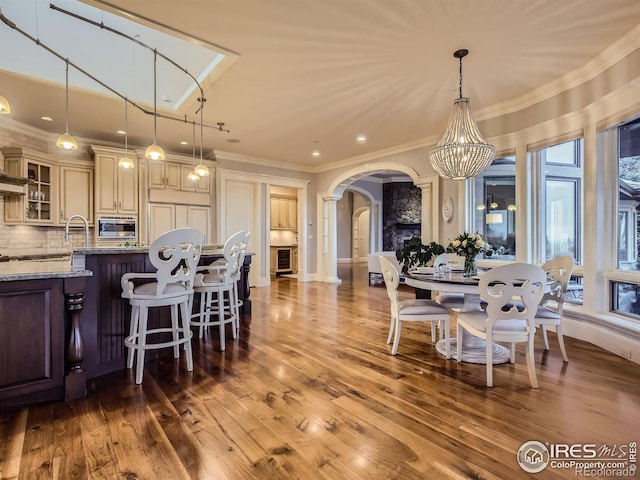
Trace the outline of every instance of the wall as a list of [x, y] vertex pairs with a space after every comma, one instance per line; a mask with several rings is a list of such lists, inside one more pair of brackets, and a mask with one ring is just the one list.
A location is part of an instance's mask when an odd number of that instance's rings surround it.
[[[60, 227], [49, 227], [14, 225], [5, 225], [4, 220], [4, 207], [5, 197], [0, 194], [0, 255], [24, 255], [40, 253], [67, 253], [73, 247], [84, 247], [85, 243], [84, 231], [72, 231], [69, 244], [64, 242], [64, 229]], [[26, 147], [36, 151], [70, 159], [92, 160], [87, 150], [88, 144], [79, 143], [78, 151], [64, 151], [54, 146], [56, 137], [39, 130], [24, 126], [3, 115], [0, 119], [0, 148], [9, 147]], [[4, 159], [0, 152], [0, 169], [4, 169]]]

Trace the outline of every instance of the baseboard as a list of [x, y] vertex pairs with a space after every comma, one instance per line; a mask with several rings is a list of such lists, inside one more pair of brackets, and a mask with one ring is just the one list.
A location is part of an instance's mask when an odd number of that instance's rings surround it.
[[[594, 344], [614, 354], [622, 357], [640, 365], [640, 341], [635, 338], [631, 338], [623, 333], [611, 329], [604, 326], [593, 323], [587, 323], [582, 319], [568, 317], [564, 314], [563, 327], [563, 331], [564, 335]], [[568, 350], [569, 361], [572, 354]]]

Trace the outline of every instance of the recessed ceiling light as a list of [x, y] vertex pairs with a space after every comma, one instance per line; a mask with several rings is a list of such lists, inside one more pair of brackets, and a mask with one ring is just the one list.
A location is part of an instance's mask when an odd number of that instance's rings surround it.
[[235, 138], [230, 138], [226, 140], [228, 143], [240, 143], [240, 140]]
[[316, 150], [315, 149], [312, 153], [312, 156], [317, 157], [321, 156], [320, 155], [320, 152]]
[[360, 143], [365, 143], [366, 141], [366, 136], [364, 135], [358, 135], [356, 139], [357, 142]]
[[188, 145], [188, 142], [186, 141], [182, 141], [181, 140], [180, 145]]
[[51, 122], [54, 120], [50, 117], [46, 116], [40, 116], [41, 120], [49, 122]]
[[116, 133], [120, 135], [124, 135], [127, 133], [123, 130], [118, 130]]

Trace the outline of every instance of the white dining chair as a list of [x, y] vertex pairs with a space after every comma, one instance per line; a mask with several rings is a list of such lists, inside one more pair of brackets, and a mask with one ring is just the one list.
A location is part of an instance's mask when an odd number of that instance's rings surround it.
[[[201, 253], [204, 235], [197, 230], [190, 228], [182, 228], [169, 231], [159, 236], [150, 246], [148, 255], [151, 264], [158, 270], [154, 273], [126, 273], [121, 277], [122, 297], [128, 299], [132, 309], [129, 335], [123, 340], [128, 349], [127, 368], [133, 367], [135, 353], [136, 368], [135, 383], [142, 384], [146, 350], [173, 347], [174, 358], [179, 358], [179, 346], [184, 345], [187, 369], [192, 372], [193, 366], [191, 343], [192, 334], [189, 323], [191, 303], [193, 298], [193, 284], [197, 266]], [[171, 327], [147, 328], [149, 307], [171, 306]], [[171, 340], [154, 343], [147, 343], [150, 335], [171, 333]]]
[[[483, 274], [479, 281], [480, 296], [487, 302], [486, 311], [468, 312], [457, 313], [457, 358], [462, 358], [462, 334], [463, 330], [486, 341], [486, 382], [488, 387], [493, 387], [493, 342], [510, 342], [510, 362], [515, 364], [515, 343], [526, 343], [526, 360], [531, 386], [538, 389], [534, 359], [535, 317], [539, 303], [546, 287], [546, 273], [542, 268], [531, 264], [515, 263], [494, 268]], [[514, 299], [521, 303], [518, 306]]]
[[426, 321], [431, 322], [431, 331], [432, 343], [436, 343], [436, 326], [440, 332], [440, 339], [444, 338], [446, 347], [445, 357], [450, 359], [450, 318], [451, 314], [447, 308], [432, 300], [425, 299], [405, 300], [400, 301], [398, 292], [399, 280], [399, 273], [395, 266], [384, 257], [380, 255], [379, 260], [388, 295], [391, 303], [391, 317], [389, 331], [387, 339], [387, 344], [393, 343], [391, 354], [396, 356], [403, 322]]
[[247, 235], [245, 231], [239, 231], [227, 239], [224, 248], [224, 262], [217, 261], [207, 266], [198, 267], [194, 282], [194, 292], [199, 295], [199, 311], [191, 314], [191, 324], [199, 327], [199, 338], [203, 338], [205, 329], [211, 326], [218, 326], [220, 344], [220, 348], [223, 352], [226, 348], [225, 325], [232, 324], [232, 337], [235, 339], [239, 330], [239, 303], [237, 297], [237, 283], [244, 260]]
[[560, 256], [552, 259], [543, 264], [542, 269], [547, 273], [547, 280], [551, 282], [548, 291], [545, 292], [539, 305], [535, 317], [535, 324], [540, 327], [544, 344], [544, 349], [549, 351], [549, 345], [546, 328], [554, 325], [564, 363], [568, 362], [568, 358], [564, 342], [562, 325], [563, 307], [568, 285], [574, 265], [574, 261], [572, 257], [568, 256]]
[[[462, 308], [464, 303], [464, 293], [444, 292], [438, 292], [435, 298], [435, 301], [444, 306], [450, 309], [456, 309], [458, 310]], [[458, 255], [454, 253], [442, 253], [435, 258], [433, 265], [436, 271], [444, 265], [450, 264], [454, 270], [462, 270], [464, 267], [464, 257]]]

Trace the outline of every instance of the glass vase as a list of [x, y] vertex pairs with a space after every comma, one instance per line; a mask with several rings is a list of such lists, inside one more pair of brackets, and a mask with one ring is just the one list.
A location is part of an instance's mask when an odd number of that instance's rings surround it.
[[477, 275], [476, 258], [474, 254], [465, 256], [463, 277], [471, 277]]

